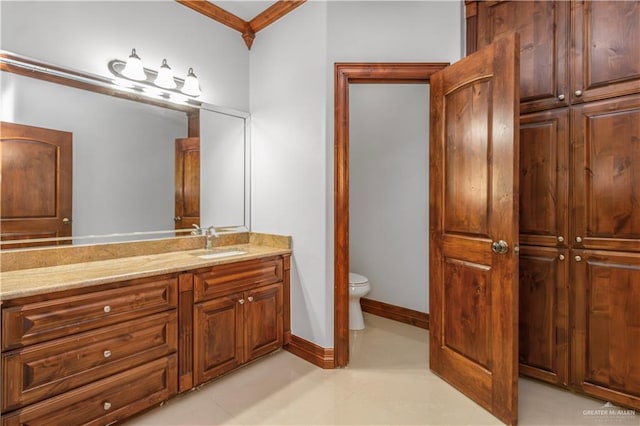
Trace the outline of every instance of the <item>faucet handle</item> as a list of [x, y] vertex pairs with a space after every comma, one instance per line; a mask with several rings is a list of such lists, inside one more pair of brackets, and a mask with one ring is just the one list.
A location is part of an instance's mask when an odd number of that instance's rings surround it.
[[195, 228], [191, 233], [193, 235], [203, 235], [203, 229], [197, 224], [193, 224], [192, 227]]
[[206, 230], [206, 235], [214, 238], [218, 238], [219, 235], [218, 234], [216, 231], [214, 226], [209, 226]]

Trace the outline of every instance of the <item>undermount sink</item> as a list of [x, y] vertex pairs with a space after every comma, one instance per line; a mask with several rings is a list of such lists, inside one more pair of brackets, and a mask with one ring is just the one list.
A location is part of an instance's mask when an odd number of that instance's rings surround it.
[[215, 252], [204, 254], [198, 254], [198, 257], [202, 259], [208, 260], [213, 259], [217, 259], [226, 257], [242, 255], [247, 253], [246, 251], [236, 250], [226, 250], [228, 251], [223, 251]]

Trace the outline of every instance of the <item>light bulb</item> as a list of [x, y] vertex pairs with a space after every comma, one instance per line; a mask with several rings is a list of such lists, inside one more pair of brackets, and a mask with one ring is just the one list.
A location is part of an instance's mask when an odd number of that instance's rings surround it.
[[144, 72], [144, 68], [141, 60], [136, 53], [136, 49], [132, 49], [131, 54], [127, 60], [125, 67], [122, 72], [122, 75], [133, 80], [142, 81], [147, 79], [146, 73]]
[[154, 84], [160, 87], [168, 89], [174, 89], [177, 85], [174, 79], [174, 75], [172, 70], [168, 65], [166, 59], [163, 59], [162, 64], [158, 72], [157, 78], [155, 79]]
[[188, 73], [183, 86], [181, 90], [184, 94], [195, 97], [199, 96], [201, 93], [198, 80], [194, 73], [192, 68], [189, 68]]

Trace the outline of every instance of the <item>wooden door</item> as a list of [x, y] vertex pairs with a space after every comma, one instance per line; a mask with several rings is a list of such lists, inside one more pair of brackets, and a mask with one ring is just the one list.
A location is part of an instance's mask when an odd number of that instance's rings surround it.
[[563, 106], [567, 105], [570, 97], [565, 91], [569, 90], [567, 53], [569, 18], [569, 2], [561, 1], [484, 1], [477, 3], [477, 46], [481, 48], [510, 32], [518, 32], [520, 36], [520, 87], [521, 113]]
[[[1, 212], [2, 240], [15, 240], [72, 236], [72, 133], [5, 122], [0, 122], [1, 188]], [[71, 243], [67, 241], [2, 245], [9, 248]]]
[[243, 307], [244, 301], [242, 293], [237, 293], [196, 304], [194, 310], [194, 358], [195, 384], [198, 385], [233, 369], [237, 367], [243, 363]]
[[568, 386], [569, 368], [568, 346], [569, 340], [569, 269], [568, 250], [548, 247], [525, 246], [521, 245], [519, 259], [519, 370], [522, 374], [554, 384]]
[[247, 292], [245, 299], [245, 312], [244, 316], [245, 320], [245, 356], [244, 361], [246, 362], [272, 351], [282, 346], [283, 342], [283, 294], [282, 283], [276, 283]]
[[200, 141], [199, 137], [186, 138], [176, 139], [175, 146], [175, 214], [174, 219], [175, 225], [175, 229], [189, 229], [194, 224], [200, 225]]
[[576, 103], [640, 92], [640, 1], [576, 1], [572, 3], [571, 21], [572, 33], [572, 77], [571, 102]]
[[640, 95], [633, 95], [624, 97], [584, 104], [572, 108], [573, 166], [573, 203], [574, 219], [573, 243], [575, 248], [609, 249], [627, 251], [640, 251], [640, 173], [637, 168], [640, 163], [640, 151], [638, 144], [640, 137]]
[[584, 250], [573, 250], [571, 260], [573, 281], [574, 307], [573, 332], [571, 344], [572, 358], [572, 383], [581, 391], [600, 399], [640, 409], [640, 254], [608, 251]]
[[430, 196], [430, 369], [506, 423], [512, 424], [517, 421], [518, 338], [518, 258], [515, 249], [518, 244], [518, 118], [519, 114], [518, 77], [518, 36], [511, 34], [433, 75], [431, 79]]

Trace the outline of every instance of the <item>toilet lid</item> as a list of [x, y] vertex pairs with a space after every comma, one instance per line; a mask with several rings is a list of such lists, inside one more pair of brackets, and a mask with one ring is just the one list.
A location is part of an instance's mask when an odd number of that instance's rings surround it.
[[369, 281], [368, 280], [367, 278], [361, 275], [354, 273], [349, 272], [349, 284], [352, 285], [358, 285], [365, 284]]

